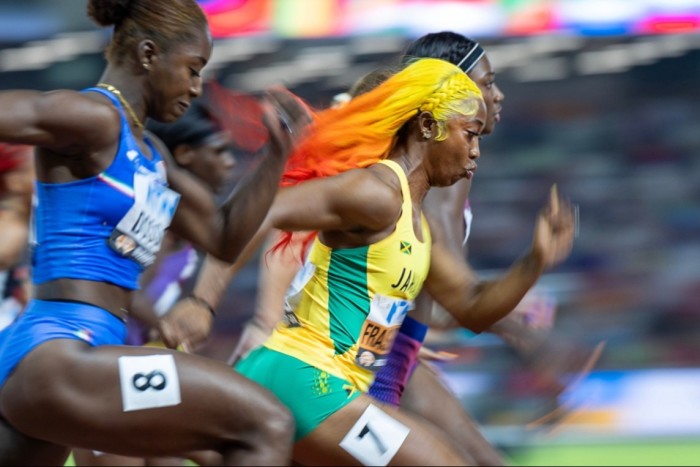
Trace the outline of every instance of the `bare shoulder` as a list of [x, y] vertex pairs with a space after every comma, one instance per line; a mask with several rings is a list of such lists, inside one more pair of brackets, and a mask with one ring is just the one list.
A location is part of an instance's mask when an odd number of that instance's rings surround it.
[[400, 181], [391, 169], [380, 164], [376, 164], [368, 168], [351, 170], [346, 173], [350, 181], [355, 202], [362, 206], [368, 218], [373, 219], [377, 227], [383, 227], [385, 223], [394, 221], [401, 215], [402, 200]]
[[36, 101], [36, 113], [40, 128], [55, 137], [55, 143], [58, 147], [63, 143], [97, 147], [105, 146], [112, 143], [119, 136], [121, 127], [121, 119], [117, 108], [105, 98], [95, 93], [81, 92], [70, 90], [59, 90], [42, 93]]

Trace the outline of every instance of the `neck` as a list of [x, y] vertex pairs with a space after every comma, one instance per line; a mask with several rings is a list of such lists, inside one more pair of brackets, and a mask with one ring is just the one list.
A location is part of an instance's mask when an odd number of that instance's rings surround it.
[[421, 159], [417, 156], [415, 151], [408, 151], [403, 148], [395, 148], [387, 158], [399, 164], [406, 174], [412, 200], [415, 206], [420, 206], [427, 193], [430, 188], [429, 180]]
[[[98, 82], [111, 85], [119, 91], [122, 97], [128, 104], [136, 117], [141, 124], [145, 124], [146, 114], [141, 82], [140, 78], [122, 68], [111, 65], [109, 65], [101, 77]], [[138, 126], [138, 123], [133, 123]]]

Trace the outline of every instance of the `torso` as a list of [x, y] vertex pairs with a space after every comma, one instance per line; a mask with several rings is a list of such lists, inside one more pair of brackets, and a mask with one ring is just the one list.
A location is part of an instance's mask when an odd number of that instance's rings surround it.
[[[120, 136], [113, 144], [93, 153], [71, 156], [53, 154], [48, 150], [39, 151], [37, 159], [37, 175], [38, 197], [42, 191], [49, 192], [64, 188], [71, 192], [72, 185], [81, 190], [91, 183], [96, 187], [88, 192], [91, 196], [100, 190], [106, 195], [95, 195], [92, 213], [84, 214], [85, 222], [93, 223], [94, 232], [84, 234], [92, 239], [83, 243], [89, 251], [88, 242], [92, 241], [94, 252], [88, 254], [81, 264], [90, 269], [90, 260], [99, 265], [105, 258], [117, 276], [123, 268], [131, 278], [112, 282], [99, 275], [99, 267], [92, 268], [90, 274], [75, 273], [80, 267], [71, 268], [65, 261], [54, 268], [60, 272], [51, 272], [38, 279], [34, 291], [34, 298], [46, 300], [60, 300], [84, 302], [99, 306], [124, 319], [131, 302], [132, 291], [137, 287], [138, 276], [148, 261], [133, 259], [138, 250], [128, 258], [108, 246], [113, 241], [107, 238], [97, 239], [116, 230], [131, 236], [130, 231], [122, 225], [132, 213], [137, 204], [151, 207], [154, 187], [160, 200], [164, 199], [159, 193], [164, 191], [153, 184], [164, 184], [165, 170], [164, 166], [151, 147], [140, 138], [133, 135], [124, 115], [120, 112]], [[131, 201], [123, 202], [100, 201], [97, 196], [116, 197], [131, 192]], [[37, 266], [42, 268], [56, 256], [58, 250], [44, 254]], [[87, 92], [93, 99], [109, 102], [109, 98], [96, 92]], [[173, 211], [177, 203], [176, 194], [169, 195], [169, 209]], [[98, 207], [103, 204], [112, 208], [105, 211], [103, 220]], [[70, 243], [70, 238], [59, 232], [59, 242]], [[116, 205], [122, 206], [123, 214], [115, 214]], [[169, 224], [169, 220], [160, 223], [164, 229]], [[129, 159], [135, 166], [129, 170]], [[100, 217], [99, 224], [95, 221], [93, 217]], [[85, 199], [85, 206], [89, 204], [89, 199]], [[159, 246], [150, 245], [149, 250]], [[163, 181], [155, 182], [161, 176]], [[137, 179], [144, 178], [143, 184]], [[52, 244], [53, 240], [44, 243]], [[94, 239], [88, 235], [96, 235]]]
[[390, 234], [372, 244], [350, 248], [332, 248], [316, 238], [306, 263], [290, 287], [286, 300], [287, 323], [279, 326], [265, 346], [286, 353], [337, 376], [349, 380], [361, 390], [366, 390], [373, 378], [373, 372], [383, 365], [397, 330], [421, 288], [429, 269], [431, 240], [427, 223], [421, 215], [417, 219], [423, 239], [418, 239], [413, 221], [415, 213], [406, 177], [398, 165], [389, 161], [383, 162], [399, 176], [402, 189], [402, 213]]

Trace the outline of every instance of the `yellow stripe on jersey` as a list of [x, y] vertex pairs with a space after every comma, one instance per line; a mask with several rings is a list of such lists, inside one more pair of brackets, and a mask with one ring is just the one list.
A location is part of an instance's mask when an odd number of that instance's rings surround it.
[[421, 222], [424, 242], [416, 237], [413, 225], [413, 207], [406, 177], [399, 165], [392, 161], [380, 161], [393, 170], [400, 179], [403, 198], [402, 213], [393, 232], [385, 238], [373, 244], [355, 248], [334, 249], [322, 244], [318, 238], [314, 241], [304, 267], [298, 274], [287, 295], [287, 322], [279, 325], [265, 344], [268, 348], [290, 355], [331, 374], [348, 380], [361, 391], [366, 391], [373, 380], [374, 372], [384, 364], [397, 331], [421, 288], [429, 269], [431, 240], [428, 224], [422, 215]]

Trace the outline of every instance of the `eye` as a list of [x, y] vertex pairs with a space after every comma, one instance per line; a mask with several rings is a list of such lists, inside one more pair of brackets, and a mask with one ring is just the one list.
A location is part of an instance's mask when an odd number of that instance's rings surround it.
[[485, 87], [489, 89], [493, 87], [495, 83], [495, 80], [491, 80], [485, 83]]
[[193, 68], [190, 68], [191, 74], [194, 77], [201, 77], [201, 75], [199, 71]]

